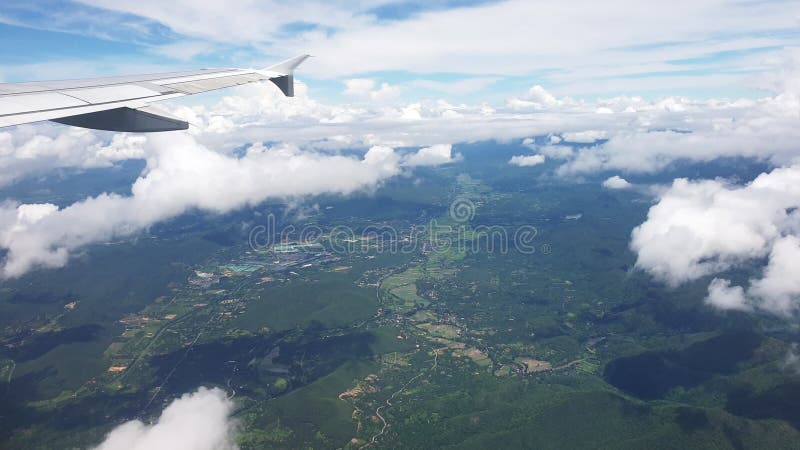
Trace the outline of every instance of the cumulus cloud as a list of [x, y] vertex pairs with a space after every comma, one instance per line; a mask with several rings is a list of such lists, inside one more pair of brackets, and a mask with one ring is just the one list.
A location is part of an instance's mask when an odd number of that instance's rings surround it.
[[545, 162], [545, 156], [540, 154], [534, 155], [518, 155], [514, 156], [509, 160], [508, 164], [515, 165], [521, 167], [526, 167], [535, 166], [541, 164]]
[[424, 148], [402, 157], [388, 146], [373, 146], [360, 158], [323, 152], [303, 151], [292, 145], [265, 146], [258, 144], [250, 146], [243, 157], [228, 156], [210, 150], [186, 133], [150, 135], [145, 142], [147, 167], [131, 188], [132, 195], [100, 194], [61, 208], [51, 204], [19, 204], [8, 202], [0, 206], [0, 246], [8, 251], [2, 267], [3, 277], [20, 276], [34, 267], [59, 267], [66, 264], [72, 252], [85, 245], [137, 233], [158, 222], [175, 217], [192, 209], [223, 213], [248, 205], [255, 205], [269, 198], [293, 198], [324, 193], [345, 195], [358, 191], [374, 189], [387, 179], [399, 174], [407, 167], [444, 164], [457, 160], [459, 156], [452, 156], [452, 145], [440, 145]]
[[209, 389], [201, 387], [196, 392], [185, 394], [165, 408], [155, 423], [146, 424], [138, 420], [129, 421], [113, 429], [95, 450], [234, 450], [239, 449], [234, 440], [236, 428], [236, 422], [230, 418], [234, 405], [219, 388]]
[[387, 83], [381, 83], [380, 88], [377, 89], [370, 92], [370, 98], [377, 101], [382, 101], [391, 100], [395, 99], [399, 97], [401, 93], [400, 87], [391, 85]]
[[748, 295], [757, 307], [787, 315], [794, 313], [798, 306], [798, 299], [800, 299], [800, 277], [798, 277], [798, 267], [800, 267], [800, 239], [793, 235], [788, 235], [777, 240], [772, 247], [769, 257], [769, 262], [760, 279], [751, 280], [748, 290]]
[[171, 218], [195, 208], [213, 212], [224, 212], [247, 205], [256, 204], [268, 198], [282, 198], [323, 193], [348, 194], [358, 190], [373, 189], [384, 180], [401, 172], [401, 158], [391, 148], [375, 146], [361, 158], [301, 151], [291, 146], [266, 147], [253, 144], [242, 158], [222, 155], [202, 146], [185, 133], [149, 136], [147, 146], [148, 156], [146, 169], [131, 187], [132, 196], [101, 194], [59, 209], [53, 205], [21, 205], [7, 203], [0, 208], [0, 245], [8, 251], [2, 270], [5, 276], [18, 276], [36, 266], [55, 267], [64, 265], [72, 251], [87, 244], [136, 233], [157, 222]]
[[543, 87], [539, 85], [534, 85], [523, 95], [517, 98], [512, 98], [507, 101], [508, 107], [514, 110], [523, 110], [527, 109], [540, 110], [545, 110], [566, 107], [574, 107], [580, 105], [568, 97], [561, 99], [557, 98]]
[[145, 138], [141, 136], [119, 133], [115, 134], [98, 132], [76, 128], [51, 125], [26, 125], [0, 132], [0, 187], [7, 185], [25, 177], [44, 174], [56, 168], [74, 167], [87, 168], [107, 167], [120, 160], [144, 157], [143, 145]]
[[602, 183], [603, 187], [610, 189], [626, 189], [631, 187], [631, 183], [617, 175], [608, 178]]
[[800, 305], [800, 279], [797, 275], [800, 264], [800, 240], [795, 236], [790, 235], [776, 240], [770, 252], [769, 261], [761, 278], [750, 280], [750, 284], [747, 290], [739, 286], [730, 286], [730, 281], [723, 279], [714, 279], [709, 287], [708, 303], [721, 309], [728, 309], [749, 311], [755, 309], [766, 310], [780, 315], [789, 316], [795, 313]]
[[368, 95], [373, 90], [375, 85], [375, 81], [371, 79], [356, 78], [354, 79], [345, 80], [345, 84], [346, 88], [342, 93], [346, 95], [359, 96], [363, 96]]
[[408, 155], [404, 160], [404, 165], [409, 167], [420, 166], [433, 166], [451, 163], [461, 160], [461, 154], [452, 155], [452, 144], [440, 144], [420, 149], [415, 153]]
[[708, 287], [708, 294], [706, 301], [714, 307], [724, 310], [735, 310], [748, 311], [753, 310], [748, 303], [744, 290], [741, 286], [732, 286], [729, 280], [714, 278]]
[[345, 80], [345, 84], [346, 88], [342, 94], [358, 97], [365, 97], [373, 100], [382, 101], [392, 100], [400, 96], [401, 90], [398, 86], [394, 86], [387, 83], [382, 83], [376, 90], [376, 82], [371, 79], [358, 78], [354, 79]]
[[800, 166], [790, 166], [762, 174], [745, 186], [736, 186], [721, 180], [690, 181], [686, 179], [677, 179], [650, 210], [646, 221], [632, 231], [631, 247], [637, 254], [636, 266], [673, 286], [766, 258], [768, 262], [760, 278], [751, 280], [748, 288], [733, 286], [727, 279], [715, 279], [709, 287], [708, 303], [726, 309], [760, 309], [779, 314], [790, 314], [796, 309], [800, 290], [796, 269], [800, 266], [800, 242], [796, 236], [800, 230]]

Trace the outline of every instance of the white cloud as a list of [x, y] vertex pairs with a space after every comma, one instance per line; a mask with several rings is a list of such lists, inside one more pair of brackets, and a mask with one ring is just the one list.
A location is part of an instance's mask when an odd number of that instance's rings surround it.
[[564, 160], [570, 159], [574, 155], [575, 151], [572, 147], [561, 145], [548, 145], [537, 148], [537, 151], [545, 156], [553, 159]]
[[[0, 246], [8, 251], [2, 269], [4, 276], [18, 276], [35, 267], [58, 267], [66, 264], [71, 253], [85, 245], [137, 233], [156, 223], [195, 208], [216, 212], [223, 212], [272, 198], [283, 198], [324, 193], [348, 194], [358, 190], [373, 189], [386, 179], [414, 166], [447, 164], [461, 159], [460, 155], [453, 155], [451, 144], [431, 145], [401, 158], [389, 145], [393, 141], [367, 126], [363, 134], [352, 135], [362, 125], [355, 119], [368, 113], [358, 108], [325, 106], [309, 99], [304, 84], [298, 83], [296, 98], [286, 99], [270, 85], [256, 85], [241, 89], [242, 96], [225, 96], [216, 106], [177, 107], [175, 113], [196, 125], [186, 133], [143, 135], [110, 134], [53, 125], [16, 127], [0, 134], [0, 182], [7, 183], [28, 175], [44, 173], [56, 167], [88, 167], [107, 166], [118, 160], [133, 158], [147, 158], [147, 167], [131, 188], [132, 196], [104, 194], [81, 201], [60, 209], [54, 205], [20, 205], [9, 201], [0, 207]], [[266, 148], [259, 144], [251, 146], [244, 157], [225, 156], [228, 152], [249, 142], [259, 142], [265, 134], [261, 124], [282, 129], [286, 136], [301, 135], [297, 141], [321, 149], [317, 152], [300, 151], [298, 146], [289, 144]], [[418, 104], [407, 106], [404, 112], [395, 111], [393, 121], [402, 121], [412, 112], [420, 119], [429, 113]], [[364, 146], [371, 147], [361, 160], [335, 154], [336, 149]], [[324, 138], [303, 136], [301, 132], [308, 123], [319, 125]], [[343, 126], [346, 134], [330, 134], [329, 127]], [[455, 107], [443, 103], [437, 106], [443, 113]]]
[[602, 183], [603, 187], [610, 189], [627, 189], [631, 187], [631, 184], [626, 180], [617, 175], [608, 178]]
[[102, 133], [83, 129], [51, 125], [40, 126], [26, 125], [0, 132], [0, 186], [4, 186], [25, 177], [44, 174], [55, 168], [70, 167], [91, 168], [111, 166], [115, 162], [127, 159], [142, 158], [144, 154], [142, 146], [146, 138], [139, 135]]
[[218, 388], [210, 389], [201, 387], [196, 392], [184, 395], [165, 408], [156, 422], [152, 424], [146, 424], [138, 420], [129, 421], [113, 429], [95, 450], [234, 450], [239, 449], [234, 440], [237, 423], [230, 417], [233, 411], [233, 403], [226, 398], [226, 394]]
[[400, 87], [391, 85], [387, 83], [381, 83], [380, 88], [371, 92], [370, 93], [370, 98], [377, 101], [384, 101], [396, 99], [400, 96], [401, 91]]
[[768, 263], [761, 278], [750, 280], [750, 284], [747, 290], [739, 286], [730, 286], [729, 280], [719, 279], [714, 279], [709, 287], [708, 302], [717, 308], [749, 311], [755, 309], [762, 310], [785, 316], [790, 316], [797, 312], [800, 307], [800, 280], [797, 276], [797, 269], [800, 265], [800, 239], [793, 235], [789, 235], [776, 240], [771, 249]]
[[420, 166], [433, 166], [451, 163], [461, 160], [461, 154], [452, 155], [452, 144], [440, 144], [424, 148], [421, 149], [415, 153], [408, 155], [404, 160], [404, 165], [409, 167]]
[[[329, 105], [312, 99], [305, 84], [298, 81], [295, 98], [286, 98], [270, 83], [249, 85], [230, 90], [216, 105], [175, 107], [172, 112], [193, 124], [189, 131], [205, 146], [224, 152], [264, 138], [318, 148], [338, 148], [383, 145], [394, 147], [425, 147], [444, 142], [506, 140], [549, 135], [554, 143], [565, 137], [586, 141], [603, 136], [608, 142], [578, 149], [563, 145], [529, 146], [538, 153], [565, 163], [557, 170], [563, 176], [600, 171], [656, 173], [677, 160], [710, 161], [722, 157], [747, 157], [767, 160], [776, 165], [790, 164], [797, 157], [796, 142], [800, 141], [800, 95], [792, 90], [758, 100], [690, 100], [682, 98], [667, 98], [651, 102], [637, 97], [603, 99], [596, 103], [569, 102], [536, 89], [522, 97], [535, 98], [539, 104], [556, 105], [545, 109], [493, 108], [486, 104], [455, 104], [442, 100], [428, 101]], [[20, 126], [0, 133], [0, 186], [26, 176], [45, 173], [55, 167], [89, 167], [108, 166], [122, 159], [144, 157], [141, 148], [142, 136], [95, 132], [59, 126]], [[348, 86], [354, 94], [383, 96], [375, 81], [363, 79]], [[599, 115], [594, 113], [599, 104], [619, 114]], [[784, 83], [788, 90], [795, 85]]]
[[775, 241], [769, 256], [769, 262], [761, 278], [751, 281], [748, 290], [748, 294], [759, 308], [787, 315], [795, 312], [800, 304], [800, 277], [797, 276], [800, 265], [800, 239], [793, 235], [789, 235]]
[[540, 154], [534, 155], [518, 155], [514, 156], [509, 160], [508, 164], [515, 165], [521, 167], [526, 167], [535, 166], [541, 164], [545, 162], [545, 156]]
[[535, 85], [528, 90], [527, 95], [522, 98], [544, 107], [550, 107], [555, 106], [562, 103], [557, 99], [540, 85]]
[[626, 128], [619, 125], [607, 128], [608, 141], [600, 145], [579, 149], [575, 158], [559, 169], [562, 175], [609, 170], [622, 170], [632, 172], [654, 173], [663, 169], [678, 160], [705, 162], [722, 157], [743, 157], [767, 160], [777, 165], [789, 164], [798, 157], [796, 143], [800, 136], [796, 123], [799, 117], [800, 107], [791, 95], [782, 94], [756, 101], [719, 101], [713, 100], [702, 102], [681, 100], [683, 110], [679, 111], [663, 101], [647, 105], [637, 104], [636, 112], [620, 113], [630, 122]]
[[353, 79], [345, 80], [345, 84], [346, 88], [343, 94], [358, 97], [364, 97], [379, 101], [383, 101], [392, 100], [398, 98], [401, 92], [400, 87], [391, 85], [387, 83], [383, 83], [376, 89], [376, 82], [371, 79], [357, 78]]
[[148, 136], [147, 149], [148, 153], [147, 168], [131, 188], [132, 196], [101, 194], [59, 209], [52, 205], [17, 205], [9, 202], [0, 209], [0, 246], [8, 251], [2, 270], [4, 276], [18, 276], [36, 266], [59, 267], [66, 263], [71, 252], [85, 245], [138, 232], [159, 221], [174, 217], [194, 208], [215, 212], [224, 212], [247, 205], [254, 205], [268, 198], [282, 198], [323, 193], [346, 194], [376, 187], [384, 180], [401, 172], [400, 157], [389, 147], [372, 147], [362, 159], [312, 152], [303, 152], [292, 146], [265, 147], [253, 144], [242, 158], [225, 156], [209, 150], [184, 133]]
[[575, 151], [573, 147], [566, 145], [557, 145], [564, 140], [559, 135], [553, 134], [548, 135], [548, 143], [542, 146], [536, 145], [533, 139], [529, 138], [523, 140], [522, 145], [547, 157], [558, 160], [571, 160], [575, 153]]
[[714, 278], [708, 287], [708, 296], [706, 300], [710, 305], [723, 310], [734, 310], [749, 311], [753, 308], [748, 304], [745, 293], [743, 288], [739, 286], [732, 286], [729, 280]]
[[562, 105], [566, 102], [558, 99], [546, 90], [541, 85], [535, 85], [528, 90], [527, 93], [519, 98], [511, 98], [507, 105], [513, 109], [536, 109], [538, 110], [551, 109]]
[[[548, 135], [556, 145], [564, 137], [584, 142], [607, 139], [604, 143], [576, 149], [565, 145], [535, 146], [532, 140], [527, 145], [540, 154], [566, 162], [557, 171], [564, 176], [601, 171], [654, 173], [679, 160], [706, 162], [722, 157], [745, 157], [763, 159], [777, 165], [791, 163], [798, 155], [795, 144], [800, 138], [797, 122], [800, 118], [800, 97], [792, 90], [757, 100], [691, 100], [684, 98], [665, 98], [650, 102], [638, 97], [621, 97], [590, 103], [557, 98], [538, 88], [520, 97], [535, 98], [536, 102], [519, 99], [545, 108], [515, 107], [513, 98], [506, 107], [493, 108], [485, 104], [455, 104], [442, 100], [427, 100], [410, 103], [406, 102], [329, 105], [317, 102], [307, 96], [307, 88], [300, 82], [295, 99], [286, 99], [271, 85], [254, 85], [236, 89], [219, 104], [211, 107], [184, 108], [176, 112], [199, 126], [192, 130], [202, 142], [214, 148], [226, 148], [261, 139], [266, 135], [275, 140], [326, 147], [373, 145], [424, 147], [443, 142], [464, 142], [496, 139], [501, 141]], [[366, 98], [379, 89], [373, 80], [362, 79], [351, 84], [350, 91]], [[616, 114], [595, 114], [597, 107], [607, 108]]]
[[607, 136], [607, 132], [599, 130], [585, 130], [587, 131], [573, 132], [566, 132], [561, 135], [564, 141], [575, 143], [592, 143], [598, 140], [605, 139]]
[[800, 205], [800, 166], [791, 166], [764, 173], [745, 186], [735, 186], [720, 180], [690, 181], [678, 178], [661, 196], [659, 202], [650, 209], [647, 220], [632, 231], [631, 247], [637, 254], [636, 266], [673, 286], [765, 258], [769, 261], [760, 279], [752, 279], [747, 289], [731, 285], [727, 279], [716, 279], [709, 287], [708, 303], [721, 308], [738, 309], [754, 308], [786, 315], [796, 310], [800, 296], [800, 284], [796, 276], [796, 268], [800, 266], [800, 240], [796, 237], [800, 229], [800, 216], [797, 209]]
[[584, 102], [574, 100], [568, 97], [557, 98], [543, 87], [539, 85], [534, 85], [526, 92], [521, 96], [508, 99], [505, 106], [514, 111], [523, 111], [527, 110], [542, 111], [548, 110], [553, 111], [557, 110], [564, 111], [575, 111], [584, 106]]
[[346, 95], [359, 96], [368, 96], [375, 86], [375, 81], [371, 79], [359, 78], [355, 78], [353, 79], [349, 79], [344, 81], [346, 88], [342, 93]]

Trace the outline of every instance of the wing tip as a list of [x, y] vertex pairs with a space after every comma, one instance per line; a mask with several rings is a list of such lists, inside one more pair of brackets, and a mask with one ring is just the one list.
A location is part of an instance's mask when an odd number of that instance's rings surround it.
[[313, 56], [309, 54], [301, 54], [276, 64], [263, 70], [265, 71], [277, 73], [284, 75], [292, 75], [295, 69], [307, 59]]

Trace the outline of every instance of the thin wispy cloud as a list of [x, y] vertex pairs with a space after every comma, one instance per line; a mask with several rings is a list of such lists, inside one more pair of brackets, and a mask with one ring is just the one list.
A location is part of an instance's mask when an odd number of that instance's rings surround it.
[[[449, 95], [484, 94], [497, 91], [511, 92], [516, 87], [497, 82], [505, 77], [530, 77], [559, 95], [582, 96], [633, 94], [659, 95], [713, 90], [713, 96], [749, 92], [743, 88], [758, 88], [752, 77], [768, 71], [763, 62], [787, 48], [800, 44], [797, 22], [800, 6], [795, 2], [683, 1], [659, 3], [618, 0], [609, 3], [506, 0], [499, 2], [434, 2], [424, 7], [414, 1], [400, 4], [381, 0], [334, 2], [240, 2], [234, 8], [217, 2], [81, 0], [73, 3], [53, 2], [57, 7], [39, 7], [13, 1], [0, 17], [7, 23], [131, 42], [131, 53], [153, 53], [178, 62], [195, 61], [218, 65], [246, 62], [251, 66], [265, 65], [272, 59], [309, 51], [318, 58], [304, 69], [306, 74], [319, 79], [373, 78], [378, 85], [407, 85]], [[439, 79], [439, 74], [460, 74], [463, 79], [455, 83]], [[412, 98], [418, 89], [406, 89], [403, 95]], [[389, 81], [374, 74], [392, 74]]]

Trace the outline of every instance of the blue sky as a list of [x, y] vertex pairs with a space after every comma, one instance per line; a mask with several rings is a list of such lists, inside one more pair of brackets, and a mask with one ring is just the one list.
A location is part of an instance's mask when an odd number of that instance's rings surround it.
[[365, 95], [365, 99], [390, 97], [397, 102], [439, 97], [458, 102], [500, 102], [538, 84], [559, 95], [585, 99], [623, 95], [650, 98], [679, 95], [696, 98], [764, 96], [759, 77], [775, 69], [769, 64], [778, 54], [800, 43], [800, 12], [796, 2], [778, 0], [749, 2], [718, 0], [699, 2], [676, 1], [666, 5], [630, 1], [588, 2], [454, 1], [404, 1], [364, 0], [333, 3], [311, 0], [295, 2], [243, 2], [172, 1], [142, 0], [134, 2], [104, 0], [56, 1], [5, 0], [0, 13], [1, 59], [0, 78], [6, 81], [93, 76], [205, 67], [259, 67], [306, 50], [316, 55], [300, 75], [316, 97], [328, 101], [345, 101], [345, 81], [356, 78], [373, 80], [376, 89], [387, 84], [393, 96]]

